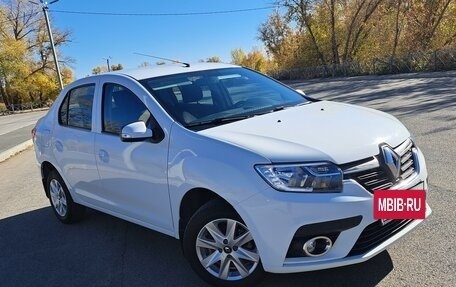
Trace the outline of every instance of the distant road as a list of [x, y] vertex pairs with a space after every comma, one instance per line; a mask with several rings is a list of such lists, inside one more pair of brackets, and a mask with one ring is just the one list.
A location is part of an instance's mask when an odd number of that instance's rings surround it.
[[0, 116], [0, 136], [19, 129], [36, 123], [36, 121], [47, 113], [47, 111], [37, 111], [35, 112], [31, 112], [15, 114], [4, 116]]
[[10, 115], [4, 116], [0, 116], [0, 154], [14, 147], [31, 139], [31, 131], [35, 124], [38, 119], [45, 115], [47, 111], [38, 111], [36, 112], [30, 112]]

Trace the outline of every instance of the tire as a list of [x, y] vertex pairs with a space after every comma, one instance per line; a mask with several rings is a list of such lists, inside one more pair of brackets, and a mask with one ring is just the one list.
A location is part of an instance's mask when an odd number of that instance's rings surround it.
[[263, 269], [257, 247], [248, 229], [237, 213], [222, 202], [218, 201], [211, 201], [202, 206], [191, 218], [188, 223], [184, 232], [183, 243], [184, 253], [191, 266], [194, 270], [202, 279], [211, 284], [218, 286], [252, 286], [256, 284], [261, 280], [265, 273]]
[[63, 223], [67, 224], [75, 222], [80, 220], [83, 216], [85, 211], [85, 207], [74, 202], [71, 196], [65, 183], [56, 170], [50, 172], [48, 176], [46, 181], [49, 194], [49, 199], [54, 213], [59, 220]]

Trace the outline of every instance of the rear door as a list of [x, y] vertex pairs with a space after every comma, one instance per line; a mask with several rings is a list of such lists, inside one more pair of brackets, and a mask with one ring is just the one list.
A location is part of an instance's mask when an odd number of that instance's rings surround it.
[[53, 153], [61, 174], [72, 192], [74, 200], [79, 202], [82, 195], [86, 194], [90, 190], [90, 186], [99, 179], [94, 153], [94, 139], [95, 135], [93, 131], [94, 95], [96, 83], [90, 80], [69, 90], [66, 94], [58, 109], [57, 118], [57, 122], [54, 126], [52, 141]]
[[[100, 119], [100, 132], [95, 135], [95, 148], [96, 158], [100, 179], [94, 198], [107, 209], [133, 220], [142, 222], [158, 230], [169, 233], [172, 229], [172, 221], [168, 190], [167, 173], [168, 138], [164, 134], [154, 117], [154, 113], [146, 105], [144, 99], [150, 96], [143, 90], [139, 89], [135, 81], [124, 78], [106, 78], [101, 84]], [[154, 134], [153, 138], [137, 142], [122, 142], [120, 136], [122, 126], [138, 121], [144, 121], [148, 127], [152, 129]]]

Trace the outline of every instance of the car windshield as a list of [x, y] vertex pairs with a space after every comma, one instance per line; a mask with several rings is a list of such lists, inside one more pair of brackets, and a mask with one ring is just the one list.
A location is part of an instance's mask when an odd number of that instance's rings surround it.
[[310, 103], [304, 96], [290, 88], [254, 71], [243, 68], [224, 68], [222, 69], [208, 70], [178, 74], [147, 79], [139, 81], [146, 87], [169, 114], [184, 126], [194, 130], [201, 130], [221, 124], [240, 120], [258, 115], [280, 110], [290, 107]]

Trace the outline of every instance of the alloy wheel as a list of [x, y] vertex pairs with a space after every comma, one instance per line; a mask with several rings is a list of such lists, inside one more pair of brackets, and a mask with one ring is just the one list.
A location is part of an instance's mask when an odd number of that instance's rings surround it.
[[53, 178], [50, 182], [50, 193], [52, 204], [55, 210], [59, 216], [64, 217], [66, 216], [68, 209], [67, 201], [65, 193], [62, 186], [61, 185], [58, 180], [54, 179]]
[[244, 224], [232, 219], [224, 218], [214, 220], [206, 224], [200, 231], [196, 240], [196, 252], [200, 262], [205, 269], [211, 274], [219, 279], [231, 281], [238, 280], [245, 278], [254, 272], [259, 263], [260, 257], [252, 236], [250, 232]]

